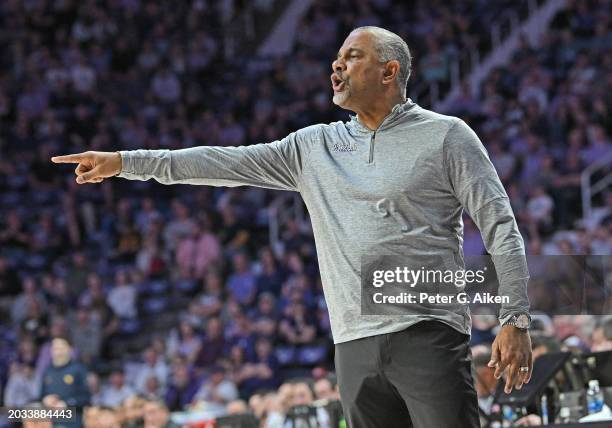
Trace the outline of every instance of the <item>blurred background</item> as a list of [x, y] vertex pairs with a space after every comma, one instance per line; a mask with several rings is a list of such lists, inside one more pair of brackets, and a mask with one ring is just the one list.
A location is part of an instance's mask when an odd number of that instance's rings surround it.
[[[408, 88], [409, 96], [423, 107], [463, 118], [479, 134], [508, 192], [530, 255], [612, 255], [612, 96], [612, 37], [609, 0], [456, 0], [349, 0], [192, 0], [186, 1], [106, 0], [2, 0], [0, 4], [0, 391], [4, 406], [23, 406], [32, 402], [75, 406], [82, 419], [62, 426], [120, 427], [213, 426], [211, 420], [226, 414], [254, 414], [240, 426], [283, 427], [295, 420], [291, 408], [314, 408], [315, 399], [337, 400], [338, 394], [333, 373], [333, 348], [308, 215], [297, 194], [250, 188], [215, 188], [110, 179], [99, 185], [78, 186], [70, 169], [49, 163], [50, 156], [89, 150], [176, 149], [200, 145], [243, 145], [270, 142], [306, 125], [348, 119], [348, 113], [333, 106], [329, 77], [333, 57], [352, 28], [364, 25], [379, 25], [400, 34], [412, 49], [414, 70]], [[533, 345], [538, 355], [564, 350], [579, 355], [612, 350], [612, 320], [588, 315], [556, 316], [534, 313]], [[501, 409], [493, 405], [496, 383], [483, 368], [498, 326], [494, 314], [475, 317], [472, 339], [476, 379], [484, 419]], [[486, 253], [478, 231], [466, 216], [464, 249], [467, 256]], [[561, 417], [558, 394], [551, 406], [550, 422]], [[526, 410], [542, 420], [541, 407]], [[601, 284], [610, 299], [612, 281]]]

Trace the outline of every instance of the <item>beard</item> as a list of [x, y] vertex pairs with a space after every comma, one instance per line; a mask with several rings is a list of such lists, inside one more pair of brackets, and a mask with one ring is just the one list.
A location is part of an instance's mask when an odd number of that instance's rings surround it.
[[346, 102], [350, 96], [350, 88], [346, 82], [344, 86], [343, 90], [339, 92], [334, 92], [332, 100], [334, 104], [339, 106], [342, 107]]

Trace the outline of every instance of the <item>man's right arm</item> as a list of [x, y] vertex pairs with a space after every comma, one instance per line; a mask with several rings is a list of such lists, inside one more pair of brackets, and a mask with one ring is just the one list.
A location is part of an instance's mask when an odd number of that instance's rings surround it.
[[292, 133], [282, 139], [271, 143], [236, 147], [202, 146], [176, 150], [125, 150], [114, 152], [98, 152], [94, 151], [51, 157], [53, 163], [78, 163], [75, 173], [77, 184], [98, 183], [109, 177], [121, 177], [130, 180], [148, 180], [152, 178], [163, 184], [195, 184], [230, 187], [247, 185], [275, 189], [299, 191], [302, 172], [311, 149], [320, 138], [320, 125], [312, 125]]
[[[201, 146], [176, 150], [145, 150], [119, 151], [119, 155], [106, 153], [103, 156], [111, 156], [116, 169], [111, 173], [106, 172], [102, 177], [115, 176], [132, 180], [147, 180], [152, 178], [163, 184], [189, 184], [233, 187], [243, 185], [249, 185], [274, 189], [299, 191], [302, 172], [306, 158], [313, 145], [319, 138], [319, 127], [315, 125], [299, 130], [282, 139], [271, 143], [237, 147]], [[83, 154], [54, 157], [53, 162], [83, 162], [82, 158]], [[94, 163], [84, 174], [88, 182], [97, 182]]]

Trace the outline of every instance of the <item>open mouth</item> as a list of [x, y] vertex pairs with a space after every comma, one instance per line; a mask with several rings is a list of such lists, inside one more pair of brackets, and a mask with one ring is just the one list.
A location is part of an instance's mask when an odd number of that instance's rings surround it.
[[335, 74], [332, 74], [331, 77], [332, 87], [334, 91], [335, 92], [339, 92], [343, 90], [345, 85], [345, 83], [340, 77]]

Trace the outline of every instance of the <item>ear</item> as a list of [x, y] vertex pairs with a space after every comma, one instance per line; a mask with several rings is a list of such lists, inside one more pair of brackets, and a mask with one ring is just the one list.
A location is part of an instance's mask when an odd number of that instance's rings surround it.
[[399, 61], [395, 60], [391, 60], [384, 65], [383, 78], [382, 82], [384, 85], [389, 84], [395, 81], [399, 72], [400, 68]]

